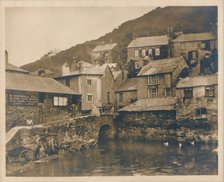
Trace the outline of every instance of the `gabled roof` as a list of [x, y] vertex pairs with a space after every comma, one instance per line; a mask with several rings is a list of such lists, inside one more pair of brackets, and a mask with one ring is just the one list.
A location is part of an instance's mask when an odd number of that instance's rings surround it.
[[179, 36], [175, 39], [174, 38], [173, 42], [184, 42], [197, 41], [210, 40], [214, 40], [216, 39], [214, 35], [211, 34], [213, 33], [207, 32], [205, 33], [197, 33], [187, 34], [183, 34]]
[[6, 89], [14, 90], [29, 91], [37, 92], [52, 93], [68, 94], [75, 95], [80, 95], [80, 94], [75, 92], [71, 89], [67, 87], [55, 80], [51, 78], [36, 76], [26, 74], [22, 74], [10, 72], [6, 72]]
[[106, 64], [102, 64], [104, 65], [99, 66], [101, 65], [96, 65], [92, 67], [82, 69], [81, 71], [77, 71], [71, 72], [69, 74], [57, 77], [55, 77], [55, 79], [60, 78], [66, 77], [77, 76], [84, 75], [88, 75], [103, 76], [105, 73], [107, 68], [109, 68], [110, 71], [112, 76], [113, 76], [113, 75], [108, 65]]
[[120, 85], [116, 91], [116, 92], [127, 91], [132, 91], [137, 90], [137, 82], [138, 78], [129, 78], [127, 79]]
[[160, 36], [146, 37], [140, 37], [133, 40], [131, 42], [128, 46], [128, 48], [137, 47], [155, 46], [160, 45], [168, 45], [168, 37], [163, 35], [164, 36]]
[[92, 51], [93, 52], [106, 51], [111, 50], [118, 44], [114, 43], [110, 43], [112, 44], [105, 44], [96, 46]]
[[182, 69], [186, 67], [187, 67], [187, 65], [183, 57], [179, 57], [175, 58], [170, 58], [158, 60], [154, 60], [150, 61], [147, 65], [142, 68], [138, 75], [139, 76], [146, 76], [158, 74], [165, 73], [171, 73], [175, 71], [175, 69], [179, 68], [181, 67]]
[[177, 83], [177, 88], [183, 88], [192, 87], [205, 86], [210, 85], [214, 85], [218, 84], [218, 77], [215, 73], [215, 75], [209, 75], [193, 77], [188, 77], [180, 80], [178, 84]]
[[142, 99], [135, 102], [119, 110], [120, 111], [131, 112], [135, 112], [152, 111], [171, 110], [175, 110], [176, 97], [170, 97], [168, 98], [158, 98]]
[[29, 71], [22, 69], [13, 65], [9, 63], [6, 63], [5, 68], [6, 71], [18, 72], [23, 73], [29, 73]]

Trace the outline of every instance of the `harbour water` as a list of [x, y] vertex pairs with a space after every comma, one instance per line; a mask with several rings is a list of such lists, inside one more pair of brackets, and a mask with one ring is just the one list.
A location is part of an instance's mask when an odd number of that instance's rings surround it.
[[197, 144], [193, 146], [189, 144], [184, 144], [181, 148], [177, 146], [173, 145], [166, 146], [162, 143], [157, 143], [137, 141], [133, 142], [115, 141], [105, 141], [107, 142], [100, 143], [89, 149], [56, 157], [52, 159], [39, 161], [34, 163], [32, 168], [28, 170], [18, 172], [13, 176], [123, 176], [146, 175], [216, 175], [218, 172], [218, 154], [212, 151], [218, 146], [210, 145], [201, 145]]

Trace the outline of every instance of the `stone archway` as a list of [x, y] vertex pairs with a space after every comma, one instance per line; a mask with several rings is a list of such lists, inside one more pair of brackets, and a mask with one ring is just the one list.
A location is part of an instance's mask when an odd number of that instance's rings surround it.
[[104, 141], [114, 139], [114, 137], [115, 133], [113, 129], [109, 124], [104, 124], [106, 125], [101, 126], [99, 130], [98, 139], [98, 141]]

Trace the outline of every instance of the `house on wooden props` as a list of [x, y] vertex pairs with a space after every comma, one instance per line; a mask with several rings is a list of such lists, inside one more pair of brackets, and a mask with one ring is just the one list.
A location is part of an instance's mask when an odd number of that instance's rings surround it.
[[7, 131], [11, 128], [18, 125], [26, 125], [28, 121], [34, 124], [49, 122], [60, 119], [73, 117], [78, 113], [80, 102], [80, 94], [67, 87], [66, 87], [55, 80], [50, 78], [29, 75], [27, 71], [21, 69], [11, 65], [7, 63], [6, 68], [6, 87], [5, 85], [6, 93], [6, 127]]
[[168, 98], [161, 98], [145, 99], [141, 99], [119, 110], [119, 114], [122, 122], [127, 123], [129, 122], [134, 123], [144, 124], [150, 126], [166, 126], [167, 124], [171, 124], [175, 122], [176, 118], [176, 98], [174, 97], [170, 97]]
[[104, 111], [105, 112], [114, 105], [114, 80], [113, 75], [108, 65], [104, 64], [105, 65], [96, 65], [92, 67], [80, 69], [80, 70], [72, 72], [70, 72], [70, 74], [59, 76], [61, 77], [56, 77], [55, 79], [61, 83], [69, 87], [76, 92], [81, 93], [82, 95], [82, 104], [81, 108], [83, 113], [90, 114], [93, 109], [93, 108], [97, 107], [100, 111]]
[[200, 120], [207, 120], [213, 122], [217, 125], [218, 99], [218, 76], [215, 74], [211, 75], [209, 75], [193, 77], [187, 77], [183, 79], [181, 79], [177, 85], [176, 90], [176, 95], [179, 99], [178, 100], [177, 115], [177, 119], [187, 118], [191, 119]]
[[119, 58], [119, 54], [117, 48], [117, 43], [112, 43], [108, 44], [105, 44], [96, 46], [91, 52], [91, 62], [96, 65], [99, 64], [109, 63], [113, 63], [117, 61]]
[[135, 102], [137, 99], [137, 84], [138, 78], [128, 78], [122, 83], [120, 85], [115, 91], [116, 95], [117, 108], [120, 109], [124, 107], [125, 106], [129, 105], [131, 103]]
[[128, 62], [134, 62], [135, 64], [136, 69], [140, 68], [144, 66], [148, 63], [149, 60], [155, 60], [167, 58], [169, 55], [169, 40], [168, 36], [164, 35], [162, 36], [142, 37], [137, 38], [131, 41], [127, 48], [128, 60]]
[[171, 58], [159, 60], [150, 61], [148, 65], [144, 66], [141, 70], [138, 75], [137, 88], [137, 98], [139, 99], [154, 98], [171, 97], [175, 96], [175, 87], [180, 77], [181, 76], [185, 76], [186, 72], [186, 70], [188, 67], [183, 57], [179, 57], [177, 58]]
[[218, 68], [217, 47], [217, 40], [215, 36], [211, 33], [209, 32], [205, 32], [207, 33], [199, 33], [185, 34], [181, 34], [175, 38], [171, 41], [171, 56], [174, 57], [178, 57], [182, 55], [185, 57], [189, 66], [193, 67], [197, 65], [198, 69], [198, 75], [199, 73], [203, 74], [208, 72], [215, 73], [216, 73]]

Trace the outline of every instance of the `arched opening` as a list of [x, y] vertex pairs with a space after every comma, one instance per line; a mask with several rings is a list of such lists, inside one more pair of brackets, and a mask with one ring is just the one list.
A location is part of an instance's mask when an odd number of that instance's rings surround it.
[[103, 142], [107, 140], [113, 139], [114, 135], [113, 137], [114, 133], [110, 125], [104, 125], [100, 128], [99, 133], [98, 141], [100, 142]]

